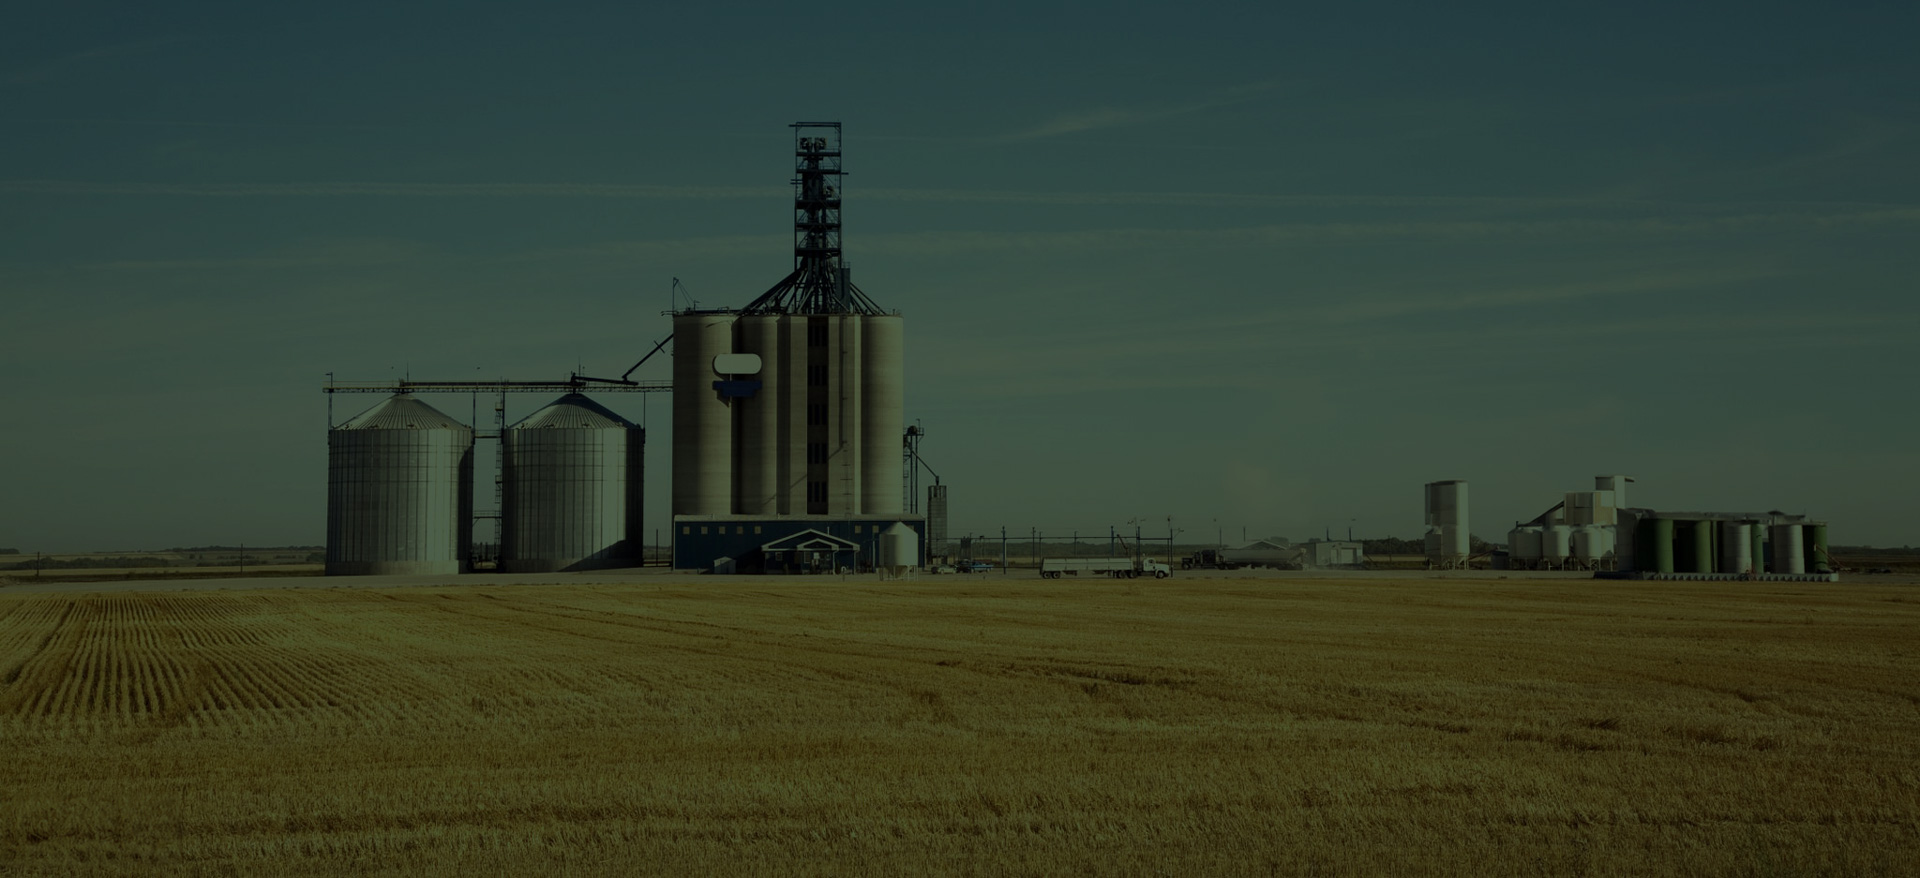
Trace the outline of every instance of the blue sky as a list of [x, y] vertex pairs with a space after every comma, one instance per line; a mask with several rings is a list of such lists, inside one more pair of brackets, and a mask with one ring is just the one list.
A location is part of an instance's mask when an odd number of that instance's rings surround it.
[[[1671, 509], [1782, 509], [1830, 518], [1836, 542], [1917, 543], [1915, 455], [1920, 205], [1920, 14], [1897, 4], [1445, 8], [1413, 3], [1302, 10], [1263, 4], [1028, 4], [925, 9], [903, 4], [570, 7], [534, 13], [516, 6], [46, 5], [0, 27], [0, 289], [5, 291], [0, 545], [54, 551], [222, 543], [318, 543], [324, 535], [326, 372], [347, 379], [563, 376], [576, 367], [618, 374], [666, 332], [669, 279], [679, 276], [706, 305], [744, 304], [789, 270], [790, 121], [834, 118], [847, 126], [847, 259], [870, 296], [908, 317], [908, 414], [929, 432], [922, 451], [951, 486], [955, 529], [1090, 533], [1137, 518], [1186, 532], [1306, 535], [1329, 525], [1368, 535], [1418, 535], [1421, 482], [1468, 478], [1475, 533], [1493, 539], [1603, 472], [1637, 476], [1636, 502]], [[668, 400], [609, 395], [602, 401], [650, 426], [649, 526], [666, 523]], [[339, 397], [339, 419], [375, 398]], [[517, 398], [515, 418], [547, 401]], [[467, 398], [434, 398], [464, 416]]]

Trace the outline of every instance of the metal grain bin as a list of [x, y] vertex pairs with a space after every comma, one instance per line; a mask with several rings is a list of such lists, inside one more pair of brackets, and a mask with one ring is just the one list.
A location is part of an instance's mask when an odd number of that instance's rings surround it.
[[471, 545], [473, 434], [470, 428], [407, 394], [398, 394], [329, 432], [328, 530], [326, 564], [327, 575], [405, 574], [444, 574], [461, 572], [467, 567]]
[[502, 571], [514, 572], [548, 572], [638, 565], [644, 541], [641, 531], [644, 431], [583, 395], [571, 392], [512, 426], [503, 437]]

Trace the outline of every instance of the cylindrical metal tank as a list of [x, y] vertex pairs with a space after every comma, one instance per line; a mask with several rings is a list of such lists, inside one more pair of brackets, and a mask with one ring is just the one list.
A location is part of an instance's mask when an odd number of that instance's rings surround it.
[[919, 565], [919, 540], [917, 532], [903, 522], [896, 522], [882, 533], [878, 542], [878, 566], [897, 574]]
[[1811, 571], [1822, 572], [1831, 572], [1832, 568], [1827, 545], [1827, 525], [1814, 523], [1802, 525], [1803, 551], [1806, 568]]
[[1752, 525], [1746, 522], [1724, 521], [1719, 523], [1720, 529], [1720, 572], [1735, 574], [1748, 574], [1753, 572], [1751, 555], [1752, 535]]
[[1675, 520], [1666, 518], [1653, 518], [1650, 522], [1651, 526], [1649, 538], [1652, 560], [1651, 570], [1658, 573], [1675, 573]]
[[[736, 512], [743, 515], [770, 516], [780, 513], [779, 504], [782, 439], [781, 406], [784, 388], [781, 381], [789, 364], [783, 362], [781, 315], [757, 314], [741, 317], [737, 327], [737, 351], [759, 355], [762, 365], [758, 377], [762, 386], [753, 398], [735, 400], [740, 424], [740, 441]], [[804, 348], [800, 368], [804, 374]]]
[[1752, 572], [1758, 574], [1767, 572], [1767, 525], [1756, 522], [1750, 524], [1751, 536], [1750, 551], [1749, 556]]
[[581, 394], [569, 393], [509, 428], [502, 439], [503, 506], [501, 570], [509, 572], [543, 572], [638, 565], [644, 542], [641, 525], [644, 430]]
[[672, 513], [676, 515], [723, 515], [732, 512], [733, 425], [731, 409], [712, 385], [719, 377], [711, 366], [716, 356], [732, 353], [732, 326], [736, 315], [724, 312], [682, 312], [674, 316], [674, 361]]
[[892, 515], [903, 512], [901, 444], [904, 430], [904, 394], [903, 319], [896, 315], [866, 316], [862, 330], [861, 442], [863, 457], [861, 463], [861, 514]]
[[1686, 555], [1688, 567], [1685, 572], [1704, 573], [1714, 573], [1713, 528], [1714, 521], [1704, 519], [1686, 521], [1684, 525], [1687, 529], [1688, 537], [1685, 541], [1688, 551]]
[[1542, 558], [1543, 548], [1543, 540], [1542, 529], [1537, 526], [1521, 526], [1513, 529], [1508, 536], [1510, 565], [1517, 569], [1526, 569], [1534, 565]]
[[1572, 554], [1573, 527], [1567, 525], [1549, 525], [1543, 529], [1542, 559], [1548, 564], [1556, 567], [1564, 565]]
[[1429, 483], [1425, 486], [1426, 524], [1437, 529], [1438, 543], [1437, 550], [1429, 549], [1429, 561], [1452, 565], [1465, 563], [1470, 554], [1470, 534], [1468, 512], [1468, 483], [1463, 480], [1446, 480]]
[[1805, 574], [1805, 560], [1801, 524], [1777, 524], [1771, 526], [1771, 541], [1773, 549], [1773, 572], [1777, 574]]
[[328, 575], [427, 574], [459, 573], [467, 568], [471, 546], [473, 436], [472, 429], [409, 395], [399, 393], [329, 432], [328, 534], [325, 571]]
[[1573, 556], [1587, 566], [1597, 566], [1611, 549], [1610, 542], [1611, 528], [1604, 525], [1588, 524], [1575, 527], [1573, 534]]

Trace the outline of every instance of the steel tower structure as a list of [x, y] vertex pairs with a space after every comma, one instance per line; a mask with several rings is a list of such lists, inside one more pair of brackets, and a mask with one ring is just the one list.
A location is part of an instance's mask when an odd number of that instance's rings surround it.
[[845, 314], [878, 315], [885, 313], [852, 283], [841, 252], [841, 189], [843, 176], [840, 122], [800, 122], [790, 125], [795, 134], [794, 271], [742, 309], [742, 314]]

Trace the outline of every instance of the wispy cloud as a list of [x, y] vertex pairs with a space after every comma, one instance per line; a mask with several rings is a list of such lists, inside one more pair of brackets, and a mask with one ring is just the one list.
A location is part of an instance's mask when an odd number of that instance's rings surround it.
[[[859, 199], [912, 203], [960, 203], [1071, 206], [1155, 206], [1209, 208], [1329, 208], [1523, 210], [1628, 210], [1690, 213], [1682, 222], [1704, 221], [1729, 210], [1747, 211], [1721, 220], [1760, 216], [1803, 215], [1826, 211], [1839, 221], [1855, 221], [1873, 214], [1883, 219], [1912, 213], [1920, 208], [1894, 203], [1826, 201], [1782, 201], [1711, 203], [1600, 196], [1509, 196], [1369, 194], [1277, 194], [1234, 192], [973, 190], [910, 188], [858, 189]], [[785, 186], [682, 186], [607, 183], [511, 182], [473, 183], [362, 182], [211, 183], [179, 182], [136, 182], [0, 179], [0, 194], [37, 195], [237, 198], [372, 197], [445, 198], [581, 198], [659, 200], [688, 199], [778, 199], [791, 193]]]
[[365, 182], [307, 183], [133, 183], [42, 180], [0, 180], [0, 193], [13, 194], [175, 196], [230, 198], [288, 197], [534, 197], [664, 199], [778, 198], [791, 190], [774, 187], [667, 186], [594, 183], [396, 183]]
[[65, 75], [113, 58], [147, 53], [173, 45], [208, 38], [191, 36], [174, 36], [153, 38], [112, 45], [98, 46], [40, 62], [26, 68], [0, 74], [0, 85], [28, 85], [54, 81]]
[[1257, 100], [1267, 93], [1282, 87], [1283, 83], [1263, 82], [1231, 88], [1199, 100], [1169, 105], [1122, 108], [1098, 108], [1071, 112], [1058, 115], [1032, 127], [995, 138], [1003, 142], [1032, 141], [1092, 131], [1136, 126]]

